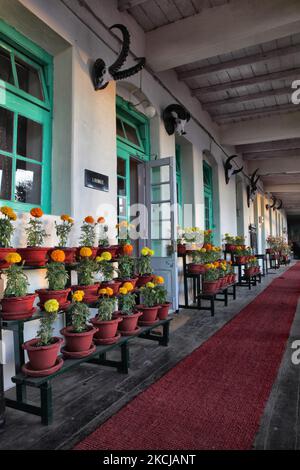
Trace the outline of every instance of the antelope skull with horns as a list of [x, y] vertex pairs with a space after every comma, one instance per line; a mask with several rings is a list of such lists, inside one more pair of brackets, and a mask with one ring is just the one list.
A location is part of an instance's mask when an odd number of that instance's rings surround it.
[[237, 155], [233, 155], [229, 157], [228, 157], [224, 165], [225, 173], [225, 178], [226, 184], [228, 184], [232, 176], [239, 173], [243, 170], [243, 166], [240, 168], [234, 169], [233, 166], [231, 162], [233, 159], [237, 157]]
[[114, 80], [115, 81], [124, 79], [134, 75], [144, 68], [145, 64], [145, 58], [137, 58], [138, 63], [130, 68], [124, 70], [120, 70], [126, 61], [129, 53], [130, 45], [130, 35], [128, 29], [124, 25], [120, 24], [115, 24], [109, 28], [112, 29], [119, 29], [122, 33], [123, 38], [121, 50], [119, 55], [113, 64], [108, 67], [101, 58], [97, 59], [93, 65], [92, 70], [92, 79], [94, 87], [96, 91], [106, 88], [110, 80]]
[[250, 207], [250, 202], [253, 202], [258, 189], [257, 184], [260, 177], [257, 173], [259, 169], [257, 168], [251, 176], [250, 180], [250, 184], [247, 187], [247, 193], [248, 207]]

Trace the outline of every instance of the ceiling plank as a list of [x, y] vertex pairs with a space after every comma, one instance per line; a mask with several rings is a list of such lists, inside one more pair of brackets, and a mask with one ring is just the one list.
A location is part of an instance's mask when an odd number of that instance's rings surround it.
[[265, 185], [265, 189], [267, 192], [278, 193], [299, 193], [300, 191], [300, 184], [276, 184], [278, 185], [272, 184], [274, 185]]
[[236, 68], [245, 65], [250, 65], [254, 63], [264, 62], [272, 58], [277, 57], [282, 57], [300, 52], [300, 44], [296, 44], [291, 46], [272, 50], [268, 51], [262, 51], [256, 54], [249, 55], [238, 59], [234, 59], [227, 61], [202, 67], [197, 68], [190, 70], [178, 72], [178, 76], [179, 80], [183, 80], [196, 77], [210, 74], [225, 70]]
[[217, 122], [226, 120], [231, 119], [238, 119], [250, 117], [254, 117], [260, 115], [272, 115], [277, 114], [283, 112], [296, 112], [300, 110], [296, 105], [292, 104], [286, 104], [279, 106], [279, 105], [267, 107], [241, 111], [229, 113], [224, 113], [212, 115], [212, 119]]
[[265, 142], [261, 142], [250, 144], [237, 145], [235, 150], [239, 153], [243, 153], [260, 152], [276, 150], [282, 150], [294, 148], [300, 148], [300, 138], [295, 138], [293, 139], [285, 139]]
[[258, 99], [262, 99], [271, 96], [278, 96], [291, 93], [291, 88], [287, 87], [282, 88], [269, 90], [256, 93], [252, 93], [248, 95], [244, 95], [231, 98], [224, 99], [202, 103], [201, 102], [203, 110], [209, 110], [220, 106], [234, 104], [241, 103]]
[[132, 8], [136, 6], [140, 5], [144, 3], [149, 0], [118, 0], [118, 7], [119, 11], [123, 12]]
[[286, 79], [290, 77], [295, 77], [295, 80], [300, 73], [300, 67], [291, 69], [283, 70], [267, 74], [264, 74], [244, 79], [241, 79], [209, 86], [201, 87], [192, 89], [192, 96], [202, 96], [209, 93], [222, 91], [261, 83], [268, 82], [274, 80]]
[[244, 153], [243, 154], [243, 158], [246, 160], [262, 160], [270, 158], [271, 159], [276, 158], [280, 158], [284, 159], [290, 157], [300, 157], [300, 148], [293, 148], [295, 149], [280, 150], [276, 150], [260, 152]]

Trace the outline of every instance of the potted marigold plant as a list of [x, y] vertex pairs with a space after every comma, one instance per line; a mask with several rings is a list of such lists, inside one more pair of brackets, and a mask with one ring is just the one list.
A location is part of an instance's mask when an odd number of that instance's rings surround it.
[[84, 301], [88, 303], [97, 301], [98, 296], [99, 282], [97, 283], [94, 282], [94, 275], [98, 270], [98, 265], [96, 261], [92, 257], [92, 252], [91, 248], [87, 247], [82, 247], [79, 252], [80, 256], [80, 260], [76, 268], [78, 276], [78, 284], [71, 287], [73, 291], [80, 290], [84, 291]]
[[104, 287], [110, 287], [113, 291], [114, 295], [118, 295], [117, 294], [122, 283], [123, 282], [114, 279], [115, 268], [112, 262], [112, 256], [110, 252], [104, 251], [101, 256], [96, 256], [96, 262], [98, 263], [99, 271], [102, 275], [102, 279], [101, 286]]
[[47, 254], [50, 248], [43, 247], [44, 239], [48, 236], [45, 230], [44, 230], [42, 221], [40, 220], [43, 215], [43, 211], [39, 208], [33, 208], [30, 212], [31, 217], [25, 230], [27, 235], [27, 248], [18, 248], [17, 250], [20, 254], [25, 263], [25, 264], [33, 266], [44, 266], [47, 261]]
[[133, 226], [133, 225], [128, 223], [128, 222], [124, 220], [119, 223], [116, 226], [118, 233], [119, 246], [118, 247], [118, 254], [119, 256], [126, 255], [126, 248], [124, 248], [128, 245], [131, 245], [130, 231]]
[[126, 282], [119, 290], [118, 305], [119, 310], [114, 315], [115, 319], [119, 316], [124, 320], [120, 323], [119, 328], [121, 335], [128, 336], [135, 334], [139, 331], [137, 324], [139, 318], [143, 312], [135, 311], [136, 301], [136, 295], [133, 291], [133, 286], [130, 282]]
[[153, 278], [153, 274], [152, 265], [151, 259], [154, 254], [154, 251], [147, 247], [142, 247], [140, 256], [137, 260], [137, 272], [138, 274], [137, 287], [141, 287], [147, 284], [147, 282], [151, 282]]
[[17, 217], [15, 213], [11, 208], [7, 206], [0, 207], [0, 211], [3, 217], [0, 218], [0, 268], [6, 268], [9, 266], [5, 259], [5, 258], [8, 253], [14, 252], [17, 250], [10, 246], [11, 242], [11, 238], [14, 232], [14, 227], [12, 221], [16, 221]]
[[163, 284], [164, 284], [164, 278], [161, 276], [155, 276], [153, 281], [155, 285], [155, 289], [157, 298], [157, 303], [159, 304], [158, 313], [158, 317], [160, 320], [164, 320], [168, 317], [169, 311], [171, 304], [167, 299], [168, 298], [168, 294], [167, 290]]
[[46, 376], [55, 372], [61, 368], [63, 364], [63, 360], [58, 355], [63, 339], [59, 337], [53, 337], [53, 325], [56, 320], [59, 307], [58, 302], [54, 299], [49, 299], [45, 304], [45, 310], [41, 319], [40, 320], [40, 326], [37, 333], [37, 337], [26, 342], [22, 345], [23, 349], [27, 351], [30, 362], [23, 366], [22, 370], [25, 374], [35, 376]]
[[235, 250], [236, 246], [235, 239], [236, 241], [236, 237], [233, 236], [228, 233], [225, 233], [224, 236], [223, 241], [225, 241], [225, 251], [230, 252], [236, 251]]
[[68, 247], [68, 240], [71, 232], [74, 225], [74, 219], [67, 214], [62, 214], [60, 217], [61, 223], [57, 223], [55, 220], [55, 227], [56, 233], [58, 240], [58, 248], [64, 251], [65, 255], [65, 264], [71, 264], [75, 263], [76, 248], [72, 247]]
[[111, 289], [107, 288], [102, 288], [99, 292], [101, 296], [98, 303], [98, 312], [95, 318], [91, 319], [91, 323], [98, 329], [94, 336], [94, 342], [97, 344], [113, 344], [120, 338], [120, 334], [117, 334], [118, 325], [122, 321], [122, 317], [113, 318], [113, 313], [115, 309], [116, 299], [112, 297], [113, 293]]
[[219, 277], [219, 273], [218, 268], [214, 263], [207, 263], [205, 266], [205, 270], [203, 284], [203, 292], [211, 294], [215, 293], [218, 289], [219, 285], [218, 281]]
[[1, 301], [2, 312], [1, 314], [3, 319], [8, 320], [16, 320], [30, 318], [36, 310], [33, 306], [37, 294], [28, 294], [27, 290], [29, 285], [28, 279], [23, 270], [23, 264], [18, 265], [22, 260], [21, 256], [17, 253], [7, 253], [5, 260], [9, 266], [6, 272], [7, 277], [7, 281], [3, 299]]
[[109, 245], [108, 232], [108, 225], [107, 225], [104, 217], [100, 216], [97, 221], [99, 226], [99, 234], [98, 247], [97, 255], [100, 256], [105, 251], [111, 252], [112, 258], [116, 258], [118, 253], [119, 245]]
[[51, 260], [47, 265], [47, 269], [46, 278], [48, 282], [48, 289], [40, 289], [36, 290], [40, 300], [39, 306], [43, 308], [46, 301], [50, 299], [55, 299], [58, 301], [60, 309], [64, 309], [71, 304], [67, 300], [69, 294], [71, 290], [70, 288], [66, 288], [66, 284], [69, 278], [69, 274], [66, 270], [64, 262], [65, 260], [65, 253], [61, 250], [57, 249], [52, 251], [50, 256]]
[[65, 337], [65, 344], [62, 352], [65, 357], [75, 358], [86, 357], [95, 351], [95, 347], [93, 344], [93, 336], [98, 330], [92, 326], [87, 324], [90, 314], [88, 306], [82, 302], [84, 297], [84, 291], [76, 290], [72, 296], [72, 304], [68, 311], [68, 314], [71, 319], [71, 325], [64, 328], [59, 332]]
[[[96, 229], [97, 223], [92, 216], [86, 216], [81, 226], [80, 247], [89, 247], [91, 249], [92, 253], [91, 252], [91, 257], [95, 258], [97, 254], [98, 249], [99, 248], [95, 246], [96, 244]], [[80, 248], [78, 250], [78, 255], [80, 252]]]
[[134, 275], [134, 260], [131, 256], [125, 255], [120, 257], [119, 256], [117, 272], [118, 272], [118, 280], [122, 280], [122, 283], [126, 282], [130, 282], [132, 283], [134, 288], [135, 288], [137, 281], [138, 278]]
[[141, 291], [143, 303], [135, 308], [140, 311], [144, 314], [139, 318], [139, 324], [146, 326], [153, 324], [157, 319], [158, 312], [159, 306], [157, 300], [157, 292], [155, 288], [155, 284], [149, 281], [146, 285], [141, 288]]
[[195, 250], [191, 251], [190, 253], [192, 260], [192, 262], [187, 265], [188, 271], [189, 273], [194, 274], [203, 274], [205, 270], [204, 265], [205, 259], [205, 255], [207, 251], [206, 248], [202, 248]]

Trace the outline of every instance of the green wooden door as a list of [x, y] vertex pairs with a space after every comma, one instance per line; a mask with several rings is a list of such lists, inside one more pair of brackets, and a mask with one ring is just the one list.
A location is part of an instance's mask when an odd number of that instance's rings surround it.
[[205, 230], [212, 229], [214, 228], [213, 209], [213, 195], [212, 172], [212, 167], [205, 162], [203, 164], [203, 171], [204, 193], [204, 222]]

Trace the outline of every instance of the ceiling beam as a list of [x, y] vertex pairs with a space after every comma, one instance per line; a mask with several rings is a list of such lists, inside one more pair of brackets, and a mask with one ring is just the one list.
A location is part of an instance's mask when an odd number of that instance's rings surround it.
[[300, 138], [295, 138], [293, 139], [285, 139], [265, 142], [253, 143], [254, 144], [237, 145], [236, 148], [237, 153], [243, 153], [260, 152], [276, 150], [284, 150], [289, 149], [300, 148]]
[[279, 185], [264, 185], [266, 192], [279, 193], [299, 193], [300, 191], [300, 184], [281, 184], [283, 185], [277, 184]]
[[212, 119], [217, 122], [218, 122], [230, 119], [235, 119], [248, 118], [254, 117], [259, 115], [262, 116], [267, 114], [269, 116], [280, 113], [285, 112], [295, 112], [299, 111], [298, 106], [293, 104], [286, 104], [284, 105], [279, 105], [260, 108], [229, 113], [223, 113], [212, 115]]
[[206, 66], [200, 67], [190, 70], [178, 72], [178, 76], [179, 80], [185, 80], [185, 79], [197, 77], [205, 75], [239, 67], [245, 65], [250, 65], [254, 63], [264, 62], [275, 57], [283, 57], [288, 55], [295, 54], [300, 52], [300, 44], [294, 45], [269, 51], [262, 51], [258, 53], [239, 58], [226, 61], [219, 63]]
[[225, 4], [207, 9], [203, 9], [200, 13], [160, 27], [146, 33], [146, 56], [148, 64], [156, 72], [160, 72], [198, 61], [277, 39], [299, 32], [300, 28], [300, 2], [296, 0], [242, 0], [234, 0]]
[[[276, 80], [285, 79], [292, 77], [296, 78], [299, 77], [300, 71], [300, 67], [296, 67], [298, 68], [277, 71], [272, 73], [260, 75], [244, 79], [235, 80], [219, 84], [202, 87], [192, 89], [192, 96], [202, 96], [209, 93], [223, 91], [256, 84], [261, 83], [268, 82], [272, 80]], [[291, 93], [293, 91], [291, 88]]]
[[272, 96], [278, 96], [286, 94], [291, 94], [291, 88], [287, 87], [282, 87], [284, 88], [275, 89], [254, 93], [249, 94], [225, 99], [201, 103], [204, 110], [209, 110], [220, 106], [233, 104], [237, 104], [258, 99], [261, 99]]
[[260, 152], [244, 153], [243, 154], [243, 159], [248, 160], [262, 160], [267, 159], [280, 158], [285, 159], [291, 157], [300, 157], [300, 148], [294, 148], [296, 149], [278, 150]]
[[141, 4], [145, 3], [149, 0], [118, 0], [118, 7], [119, 11], [123, 12]]

